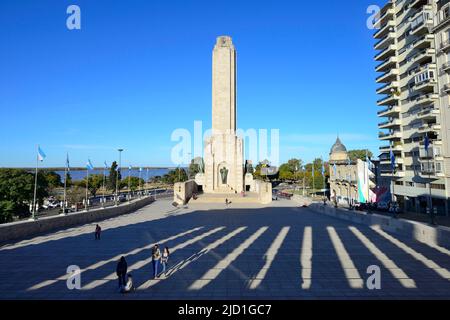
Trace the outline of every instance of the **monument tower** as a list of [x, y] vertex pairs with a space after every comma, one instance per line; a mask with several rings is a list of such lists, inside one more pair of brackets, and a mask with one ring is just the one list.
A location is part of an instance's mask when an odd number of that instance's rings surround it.
[[[234, 203], [241, 202], [255, 202], [268, 205], [272, 200], [272, 187], [270, 183], [254, 179], [251, 173], [244, 174], [244, 162], [243, 139], [237, 136], [236, 79], [236, 66], [237, 54], [230, 36], [219, 36], [213, 49], [212, 68], [212, 135], [204, 141], [203, 159], [204, 163], [203, 172], [198, 173], [194, 180], [174, 184], [174, 203], [182, 206], [191, 200], [195, 203], [207, 203], [216, 202], [225, 203], [226, 198]], [[202, 195], [197, 196], [197, 191], [203, 191]]]
[[204, 157], [205, 163], [205, 169], [203, 191], [207, 193], [239, 193], [244, 190], [243, 147], [243, 140], [236, 135], [237, 118], [236, 103], [236, 51], [230, 36], [219, 36], [213, 51], [212, 78], [212, 134], [210, 138], [205, 141]]

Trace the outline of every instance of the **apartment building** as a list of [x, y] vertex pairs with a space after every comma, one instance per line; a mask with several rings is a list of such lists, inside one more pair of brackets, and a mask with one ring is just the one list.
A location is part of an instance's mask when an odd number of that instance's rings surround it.
[[[376, 25], [377, 29], [374, 34], [377, 66], [375, 70], [381, 74], [375, 79], [380, 85], [376, 92], [381, 96], [377, 103], [381, 110], [377, 113], [382, 120], [379, 124], [379, 139], [385, 143], [380, 149], [380, 164], [381, 176], [391, 179], [391, 191], [401, 206], [408, 211], [426, 213], [431, 201], [433, 209], [440, 215], [449, 215], [450, 201], [450, 153], [449, 142], [450, 112], [449, 108], [450, 80], [450, 37], [448, 19], [450, 13], [448, 1], [424, 0], [391, 0], [386, 3], [382, 9]], [[397, 161], [395, 171], [391, 170], [390, 153], [391, 148]], [[427, 152], [425, 148], [426, 136], [430, 144]]]

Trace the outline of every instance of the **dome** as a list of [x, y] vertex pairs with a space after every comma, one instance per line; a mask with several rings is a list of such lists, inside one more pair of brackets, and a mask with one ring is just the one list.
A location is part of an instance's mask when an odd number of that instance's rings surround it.
[[335, 143], [332, 147], [330, 151], [330, 161], [336, 163], [345, 162], [348, 158], [347, 150], [340, 140], [338, 136], [337, 139]]
[[342, 143], [338, 137], [335, 143], [332, 147], [330, 153], [330, 154], [347, 152], [347, 150], [345, 146]]

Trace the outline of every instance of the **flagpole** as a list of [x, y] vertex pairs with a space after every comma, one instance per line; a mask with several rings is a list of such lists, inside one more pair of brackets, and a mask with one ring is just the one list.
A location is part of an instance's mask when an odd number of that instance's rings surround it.
[[131, 173], [130, 172], [130, 167], [132, 166], [129, 166], [128, 171], [128, 202], [132, 201], [131, 200], [131, 195], [130, 191], [131, 193], [130, 184], [130, 177]]
[[141, 186], [141, 168], [139, 168], [139, 199], [141, 196], [141, 191], [142, 193]]
[[[36, 205], [37, 187], [37, 183], [38, 169], [39, 157], [40, 156], [36, 155], [36, 161], [35, 178], [34, 192], [33, 205], [32, 212], [32, 216], [31, 220], [36, 220]], [[39, 149], [39, 145], [38, 148]], [[39, 150], [37, 151], [39, 152]]]
[[89, 168], [87, 168], [86, 171], [87, 172], [86, 179], [86, 192], [85, 207], [85, 211], [88, 211], [88, 186], [89, 172]]
[[66, 215], [66, 195], [67, 177], [67, 166], [68, 168], [67, 160], [68, 156], [67, 154], [66, 161], [65, 171], [64, 178], [64, 186], [63, 203], [63, 207], [62, 205], [63, 211], [62, 215]]
[[[105, 201], [105, 187], [106, 171], [106, 164], [105, 165], [105, 166], [103, 170], [103, 191], [102, 202], [102, 206], [104, 209]], [[105, 162], [106, 163], [106, 160]]]

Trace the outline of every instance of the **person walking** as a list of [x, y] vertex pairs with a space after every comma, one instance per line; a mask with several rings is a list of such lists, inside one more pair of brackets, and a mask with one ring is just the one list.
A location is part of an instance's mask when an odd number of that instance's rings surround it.
[[97, 223], [95, 231], [95, 240], [100, 240], [101, 232], [101, 228]]
[[158, 244], [155, 244], [152, 249], [152, 256], [153, 274], [153, 278], [156, 278], [158, 274], [158, 266], [161, 259], [161, 253]]
[[170, 254], [169, 248], [166, 246], [163, 251], [161, 259], [162, 267], [163, 270], [162, 271], [163, 274], [166, 275], [166, 269], [168, 261]]
[[122, 256], [119, 261], [117, 265], [116, 272], [117, 275], [119, 280], [119, 291], [122, 291], [125, 285], [126, 285], [127, 265], [127, 263], [124, 256]]

